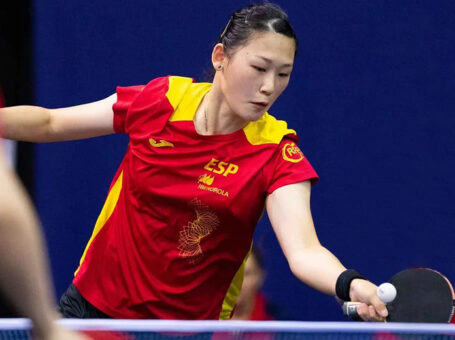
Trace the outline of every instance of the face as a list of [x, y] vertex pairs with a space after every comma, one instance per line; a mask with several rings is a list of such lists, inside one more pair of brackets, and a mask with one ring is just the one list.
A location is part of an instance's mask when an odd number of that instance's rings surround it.
[[281, 34], [272, 32], [259, 32], [254, 34], [246, 44], [236, 49], [229, 57], [225, 55], [222, 62], [223, 66], [222, 74], [220, 78], [221, 86], [226, 102], [232, 112], [244, 121], [254, 121], [258, 119], [267, 111], [288, 85], [294, 60], [295, 48], [295, 43], [293, 39]]

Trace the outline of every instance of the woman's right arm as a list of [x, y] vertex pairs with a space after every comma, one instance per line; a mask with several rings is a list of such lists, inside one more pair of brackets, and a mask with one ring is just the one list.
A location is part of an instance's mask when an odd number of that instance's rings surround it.
[[35, 106], [20, 106], [1, 108], [0, 112], [1, 132], [3, 137], [9, 139], [32, 142], [50, 142], [76, 140], [105, 135], [114, 133], [113, 122], [113, 111], [112, 106], [117, 100], [117, 95], [114, 94], [104, 99], [96, 102], [71, 107], [55, 109], [51, 109]]

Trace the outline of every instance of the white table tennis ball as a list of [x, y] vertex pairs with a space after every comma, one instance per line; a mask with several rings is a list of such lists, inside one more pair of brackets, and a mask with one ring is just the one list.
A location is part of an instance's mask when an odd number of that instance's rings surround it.
[[377, 294], [380, 300], [385, 303], [389, 303], [393, 301], [396, 297], [397, 293], [396, 289], [393, 284], [389, 283], [382, 283], [377, 289]]

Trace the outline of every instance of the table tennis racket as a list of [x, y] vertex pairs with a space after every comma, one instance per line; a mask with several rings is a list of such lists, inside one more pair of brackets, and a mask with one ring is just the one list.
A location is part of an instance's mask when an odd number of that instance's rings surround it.
[[[427, 268], [415, 268], [401, 271], [393, 276], [389, 281], [395, 287], [397, 292], [395, 299], [387, 304], [388, 313], [387, 322], [408, 322], [431, 323], [450, 323], [454, 310], [453, 290], [448, 280], [437, 271]], [[358, 317], [356, 307], [360, 304], [356, 302], [344, 302], [343, 307], [344, 314], [352, 318]]]

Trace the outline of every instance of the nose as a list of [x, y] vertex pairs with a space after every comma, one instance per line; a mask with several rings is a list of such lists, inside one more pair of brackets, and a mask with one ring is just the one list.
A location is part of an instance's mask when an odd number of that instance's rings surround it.
[[275, 86], [275, 78], [274, 74], [270, 73], [264, 75], [263, 81], [260, 88], [260, 92], [268, 96], [272, 94], [274, 92]]

